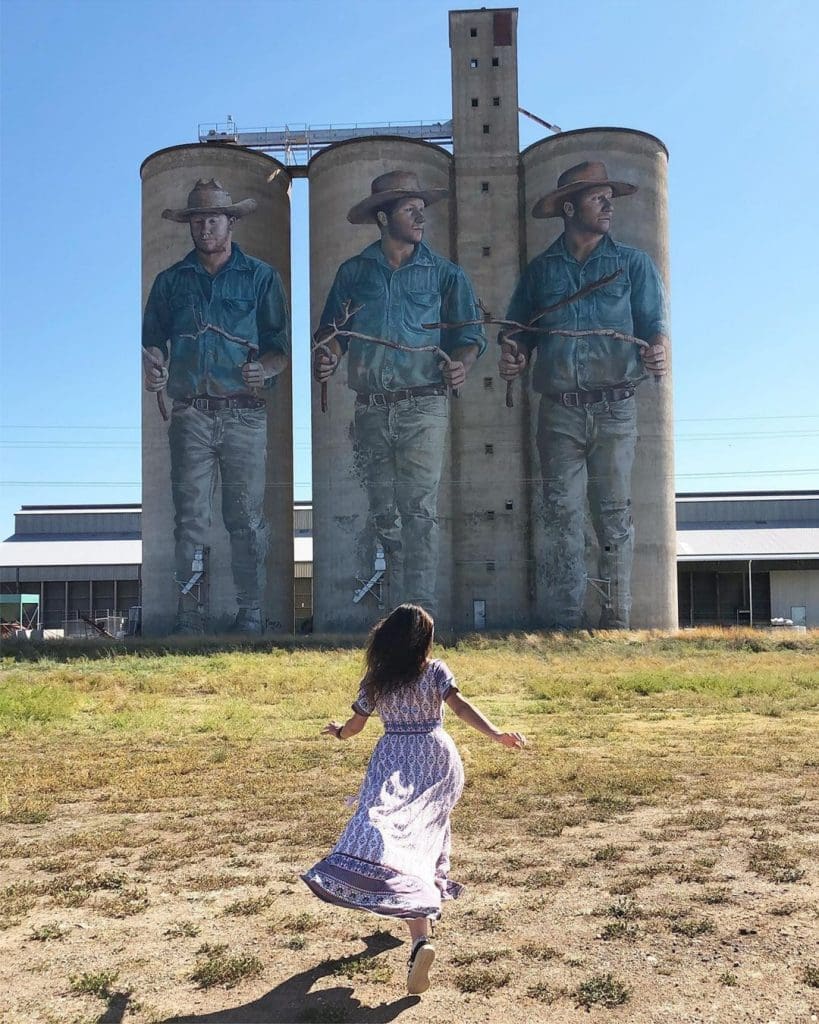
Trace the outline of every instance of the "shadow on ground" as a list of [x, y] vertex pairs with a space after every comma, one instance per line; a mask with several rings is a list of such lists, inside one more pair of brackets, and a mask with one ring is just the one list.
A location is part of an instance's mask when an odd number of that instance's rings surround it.
[[168, 1018], [161, 1024], [276, 1024], [306, 1024], [324, 1022], [354, 1022], [358, 1024], [385, 1024], [396, 1019], [402, 1012], [418, 1003], [421, 999], [416, 996], [405, 996], [392, 1002], [370, 1007], [363, 1004], [354, 995], [354, 989], [346, 985], [313, 992], [312, 987], [322, 978], [337, 974], [347, 964], [373, 957], [403, 944], [391, 935], [377, 932], [364, 938], [365, 951], [347, 957], [325, 961], [310, 970], [298, 973], [253, 1002], [209, 1013]]

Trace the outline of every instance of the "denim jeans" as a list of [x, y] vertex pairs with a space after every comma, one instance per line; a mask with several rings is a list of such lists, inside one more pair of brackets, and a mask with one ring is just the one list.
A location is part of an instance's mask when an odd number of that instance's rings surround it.
[[177, 581], [190, 579], [192, 559], [196, 545], [207, 546], [217, 479], [221, 479], [222, 518], [230, 539], [231, 559], [237, 606], [249, 608], [260, 608], [264, 591], [268, 528], [263, 509], [266, 474], [266, 409], [240, 409], [205, 412], [177, 403], [173, 409], [169, 431], [173, 501], [175, 513], [175, 556]]
[[597, 575], [610, 594], [610, 602], [606, 602], [600, 624], [601, 628], [628, 628], [631, 608], [631, 576], [634, 540], [631, 503], [631, 477], [637, 435], [636, 404], [634, 397], [613, 403], [603, 402], [579, 408], [568, 408], [544, 394], [540, 402], [537, 441], [542, 470], [545, 523], [545, 546], [537, 568], [541, 615], [547, 628], [582, 628], [587, 583], [585, 527], [587, 504], [601, 552]]
[[437, 500], [448, 419], [447, 399], [443, 396], [423, 396], [408, 399], [385, 407], [357, 405], [355, 413], [355, 463], [367, 494], [369, 506], [368, 529], [358, 543], [363, 572], [368, 576], [372, 566], [376, 543], [381, 543], [386, 556], [389, 602], [391, 606], [406, 602], [418, 603], [434, 614], [438, 559]]

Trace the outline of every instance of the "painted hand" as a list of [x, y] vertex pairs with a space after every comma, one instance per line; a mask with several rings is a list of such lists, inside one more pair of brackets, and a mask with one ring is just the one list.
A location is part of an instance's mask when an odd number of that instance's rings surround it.
[[644, 366], [647, 371], [655, 376], [660, 376], [665, 375], [668, 371], [667, 354], [665, 345], [661, 343], [652, 345], [647, 348], [641, 349], [641, 356]]
[[505, 344], [501, 346], [501, 357], [498, 364], [501, 378], [505, 381], [514, 381], [523, 371], [526, 367], [527, 363], [527, 358], [525, 353], [519, 349], [516, 353], [510, 346]]
[[313, 362], [313, 373], [316, 381], [323, 383], [329, 379], [335, 371], [338, 365], [339, 361], [338, 357], [321, 349], [316, 352]]
[[466, 369], [463, 362], [455, 361], [448, 363], [442, 362], [440, 365], [444, 381], [448, 387], [455, 389], [459, 388], [465, 383], [466, 377]]
[[262, 387], [265, 379], [264, 368], [261, 362], [255, 361], [249, 361], [242, 366], [242, 376], [246, 385], [250, 387]]
[[158, 348], [151, 347], [142, 349], [144, 384], [146, 391], [154, 393], [164, 390], [168, 382], [168, 370], [161, 352]]

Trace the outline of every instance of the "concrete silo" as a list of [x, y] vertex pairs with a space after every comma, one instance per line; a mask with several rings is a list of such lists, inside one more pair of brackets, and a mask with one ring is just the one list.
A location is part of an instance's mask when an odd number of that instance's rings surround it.
[[[585, 161], [603, 162], [610, 179], [635, 185], [638, 191], [615, 198], [610, 238], [649, 254], [667, 288], [669, 279], [667, 187], [668, 152], [660, 140], [644, 132], [615, 128], [599, 128], [565, 132], [532, 145], [521, 154], [525, 248], [527, 263], [554, 242], [564, 229], [559, 215], [537, 220], [531, 214], [537, 200], [555, 191], [560, 175]], [[677, 622], [672, 400], [672, 378], [670, 373], [657, 382], [649, 376], [636, 390], [637, 416], [637, 443], [631, 482], [631, 494], [634, 535], [630, 625], [635, 628], [675, 629]], [[587, 592], [587, 620], [594, 624], [616, 572], [601, 571], [594, 530], [588, 527], [588, 574], [592, 583]], [[542, 563], [544, 516], [538, 489], [533, 489], [533, 557], [537, 568]], [[537, 572], [537, 608], [542, 604], [547, 583], [542, 572]], [[530, 472], [535, 479], [542, 474], [535, 451]], [[536, 431], [537, 402], [533, 402], [530, 436]], [[625, 278], [609, 287], [625, 287]]]
[[[316, 632], [363, 632], [395, 603], [397, 587], [389, 555], [382, 557], [369, 513], [368, 498], [354, 454], [355, 393], [349, 385], [348, 360], [344, 357], [327, 386], [327, 411], [321, 412], [320, 386], [314, 383], [312, 409], [313, 491], [314, 620]], [[371, 184], [378, 176], [398, 170], [415, 172], [422, 187], [451, 189], [451, 155], [435, 145], [387, 136], [349, 141], [324, 149], [311, 160], [308, 168], [311, 270], [311, 327], [315, 331], [339, 265], [381, 237], [376, 223], [355, 225], [347, 221], [348, 211], [371, 194]], [[442, 622], [449, 622], [452, 584], [450, 454], [447, 438], [437, 507], [439, 554], [437, 613]], [[435, 252], [447, 258], [451, 251], [450, 199], [438, 202], [428, 210], [424, 239]]]
[[[148, 157], [142, 165], [142, 309], [157, 275], [186, 256], [192, 247], [188, 224], [162, 218], [163, 210], [183, 209], [196, 182], [216, 179], [230, 193], [233, 203], [255, 199], [255, 212], [236, 221], [233, 238], [246, 254], [273, 266], [281, 276], [286, 295], [290, 286], [290, 179], [284, 166], [269, 156], [228, 145], [193, 145], [166, 148]], [[290, 368], [278, 375], [273, 387], [257, 390], [266, 407], [267, 443], [263, 519], [268, 537], [261, 605], [262, 624], [270, 631], [293, 631], [292, 430]], [[143, 627], [145, 634], [162, 635], [171, 631], [176, 617], [180, 586], [175, 579], [174, 505], [172, 500], [168, 429], [153, 395], [143, 390], [142, 438], [143, 508]], [[205, 544], [204, 575], [194, 586], [201, 599], [208, 629], [225, 629], [236, 613], [238, 596], [234, 576], [236, 560], [223, 522], [220, 485], [217, 479], [213, 495], [210, 531]], [[266, 456], [263, 450], [253, 453], [254, 473]], [[165, 395], [168, 413], [174, 403]]]

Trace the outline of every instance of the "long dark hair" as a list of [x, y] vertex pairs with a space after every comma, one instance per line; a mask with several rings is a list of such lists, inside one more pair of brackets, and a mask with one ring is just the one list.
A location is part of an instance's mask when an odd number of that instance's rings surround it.
[[366, 651], [366, 686], [372, 700], [376, 701], [378, 697], [412, 684], [418, 677], [423, 669], [432, 645], [434, 629], [433, 619], [421, 606], [413, 604], [402, 604], [392, 611], [390, 615], [376, 624], [371, 634]]

